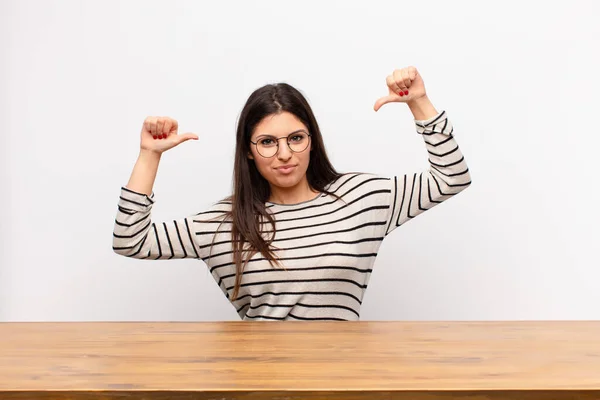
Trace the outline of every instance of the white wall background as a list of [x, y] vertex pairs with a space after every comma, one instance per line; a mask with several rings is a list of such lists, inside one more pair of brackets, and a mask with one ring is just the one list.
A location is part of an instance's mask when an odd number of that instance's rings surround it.
[[471, 170], [473, 186], [397, 230], [384, 241], [363, 305], [362, 320], [403, 320], [600, 319], [599, 210], [599, 136], [598, 113], [600, 86], [600, 3], [593, 1], [354, 1], [150, 1], [0, 0], [0, 222], [0, 321], [157, 320], [239, 320], [201, 261], [187, 260], [145, 262], [121, 257], [111, 251], [111, 237], [120, 185], [126, 184], [137, 155], [141, 123], [147, 115], [169, 115], [179, 120], [181, 130], [199, 133], [200, 141], [187, 143], [165, 154], [155, 186], [154, 219], [171, 219], [197, 212], [230, 191], [236, 119], [249, 93], [266, 83], [286, 80], [307, 95], [319, 121], [332, 159], [338, 169], [390, 174], [419, 171], [427, 166], [425, 146], [415, 132], [411, 114], [405, 104], [387, 104], [377, 114], [371, 109], [376, 99], [387, 92], [384, 78], [394, 69], [414, 64], [423, 75], [428, 93], [438, 110], [447, 110]]

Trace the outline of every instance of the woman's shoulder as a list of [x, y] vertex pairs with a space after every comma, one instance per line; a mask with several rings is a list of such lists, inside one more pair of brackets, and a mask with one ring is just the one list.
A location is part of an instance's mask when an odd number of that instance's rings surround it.
[[226, 221], [231, 214], [232, 206], [232, 201], [231, 196], [217, 201], [204, 208], [203, 211], [199, 212], [194, 215], [194, 219], [198, 220], [217, 221]]
[[335, 194], [342, 195], [351, 191], [357, 191], [370, 190], [375, 186], [380, 186], [385, 187], [391, 178], [374, 173], [358, 171], [360, 172], [347, 172], [343, 173], [328, 185], [327, 190], [331, 192], [341, 192]]

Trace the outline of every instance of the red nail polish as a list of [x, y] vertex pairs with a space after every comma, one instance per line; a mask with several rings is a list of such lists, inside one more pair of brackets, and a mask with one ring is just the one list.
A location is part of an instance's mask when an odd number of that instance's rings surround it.
[[153, 139], [155, 139], [156, 141], [157, 137], [156, 135], [155, 135], [153, 135]]
[[167, 138], [167, 134], [163, 134], [162, 136], [164, 140], [165, 139]]
[[403, 97], [404, 93], [403, 95], [403, 92], [399, 92], [399, 96], [402, 97]]
[[409, 94], [409, 91], [407, 90], [405, 90], [404, 94], [407, 95]]

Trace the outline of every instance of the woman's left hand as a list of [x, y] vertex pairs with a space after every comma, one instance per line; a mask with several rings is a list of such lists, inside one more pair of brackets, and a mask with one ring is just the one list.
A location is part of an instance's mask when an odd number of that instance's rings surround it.
[[409, 103], [422, 97], [426, 96], [426, 93], [423, 80], [417, 70], [413, 65], [408, 67], [394, 70], [392, 74], [386, 77], [386, 83], [389, 90], [389, 94], [377, 100], [374, 106], [374, 110], [378, 111], [380, 107], [387, 103], [396, 102], [400, 102]]

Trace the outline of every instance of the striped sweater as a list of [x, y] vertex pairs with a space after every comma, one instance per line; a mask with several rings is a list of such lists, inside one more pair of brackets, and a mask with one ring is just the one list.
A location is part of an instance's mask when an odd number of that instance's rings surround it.
[[428, 120], [415, 120], [417, 134], [422, 134], [428, 154], [429, 168], [421, 172], [388, 177], [365, 173], [347, 173], [328, 185], [327, 190], [341, 197], [342, 201], [330, 195], [321, 194], [311, 200], [297, 204], [283, 205], [267, 202], [266, 207], [276, 219], [275, 254], [285, 268], [273, 267], [258, 252], [245, 268], [238, 298], [231, 302], [235, 279], [231, 241], [231, 223], [223, 218], [224, 212], [231, 209], [231, 203], [221, 201], [197, 214], [171, 221], [153, 222], [150, 216], [155, 194], [149, 196], [121, 187], [113, 235], [113, 250], [120, 255], [141, 259], [158, 259], [191, 258], [203, 260], [218, 285], [243, 320], [359, 320], [362, 301], [379, 248], [384, 238], [401, 225], [463, 190], [471, 184], [469, 169], [453, 135], [453, 126], [443, 111]]

